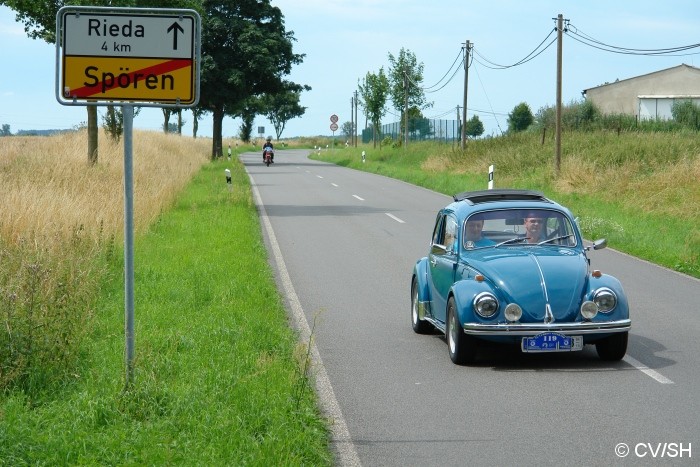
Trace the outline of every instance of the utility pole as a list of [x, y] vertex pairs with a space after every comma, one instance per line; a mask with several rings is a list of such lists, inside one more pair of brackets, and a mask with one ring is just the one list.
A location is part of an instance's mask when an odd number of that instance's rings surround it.
[[404, 106], [404, 148], [408, 147], [408, 79], [407, 72], [404, 68], [404, 95], [405, 99]]
[[557, 69], [556, 92], [556, 107], [555, 140], [555, 175], [559, 175], [561, 162], [561, 133], [562, 81], [562, 44], [563, 22], [563, 15], [559, 14], [557, 18]]
[[351, 112], [350, 111], [351, 119], [351, 134], [349, 135], [353, 144], [354, 144], [354, 130], [355, 126], [354, 121], [354, 115], [353, 111], [354, 105], [354, 96], [351, 96], [350, 102]]
[[355, 90], [354, 95], [354, 102], [355, 106], [354, 109], [355, 117], [354, 122], [355, 120], [355, 125], [353, 133], [354, 137], [354, 146], [357, 147], [358, 143], [358, 126], [359, 128], [358, 121], [357, 109], [358, 105], [358, 95], [357, 90]]
[[468, 79], [468, 65], [470, 54], [470, 50], [471, 44], [468, 39], [465, 44], [464, 69], [465, 73], [464, 78], [463, 107], [462, 112], [461, 140], [461, 148], [463, 151], [466, 147], [466, 130], [467, 108]]
[[[456, 107], [456, 118], [458, 125], [458, 129], [460, 129], [461, 128], [460, 123], [460, 107], [458, 104]], [[454, 136], [455, 132], [453, 132], [453, 143], [454, 141]], [[453, 148], [454, 148], [454, 143], [452, 144]]]

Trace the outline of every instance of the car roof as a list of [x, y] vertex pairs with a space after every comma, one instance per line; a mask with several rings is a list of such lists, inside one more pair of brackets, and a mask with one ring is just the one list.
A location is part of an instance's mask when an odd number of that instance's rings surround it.
[[455, 202], [464, 201], [472, 205], [485, 202], [502, 201], [550, 201], [539, 191], [516, 189], [491, 189], [493, 190], [467, 191], [452, 196]]
[[561, 210], [570, 214], [568, 209], [549, 199], [542, 193], [538, 191], [518, 189], [491, 189], [493, 190], [471, 191], [467, 191], [453, 195], [453, 202], [446, 207], [446, 209], [454, 212], [460, 217], [466, 217], [474, 212], [493, 209], [504, 208], [537, 209], [554, 209]]

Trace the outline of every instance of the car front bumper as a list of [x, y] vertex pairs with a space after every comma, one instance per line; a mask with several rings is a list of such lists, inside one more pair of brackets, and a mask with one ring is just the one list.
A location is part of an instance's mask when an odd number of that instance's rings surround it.
[[473, 323], [464, 323], [463, 328], [465, 333], [470, 335], [493, 336], [534, 336], [544, 332], [555, 332], [567, 335], [601, 334], [612, 333], [628, 332], [631, 327], [631, 319], [623, 319], [613, 321], [597, 322], [553, 323], [548, 324], [542, 323], [511, 323], [495, 324]]

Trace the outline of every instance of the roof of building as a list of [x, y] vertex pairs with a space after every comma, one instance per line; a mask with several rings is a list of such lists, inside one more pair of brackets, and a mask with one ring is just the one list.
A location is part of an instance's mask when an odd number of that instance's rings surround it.
[[663, 73], [680, 68], [685, 68], [690, 69], [694, 71], [700, 72], [700, 68], [685, 64], [681, 64], [676, 66], [652, 72], [645, 74], [623, 79], [622, 80], [618, 79], [613, 82], [606, 83], [598, 86], [592, 86], [594, 87], [584, 89], [582, 93], [586, 94], [586, 91], [593, 89], [601, 88], [607, 86], [615, 85], [621, 82], [637, 79], [641, 77], [648, 76], [656, 74]]

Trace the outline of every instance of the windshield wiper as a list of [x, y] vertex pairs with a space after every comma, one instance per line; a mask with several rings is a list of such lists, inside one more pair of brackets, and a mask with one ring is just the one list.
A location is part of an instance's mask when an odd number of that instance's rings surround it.
[[495, 248], [504, 245], [519, 242], [526, 240], [527, 240], [527, 237], [516, 237], [509, 239], [499, 243], [494, 246]]
[[567, 238], [569, 238], [573, 236], [572, 234], [566, 234], [568, 235], [563, 235], [555, 237], [539, 242], [537, 245], [541, 245], [549, 243], [555, 241], [561, 240]]

